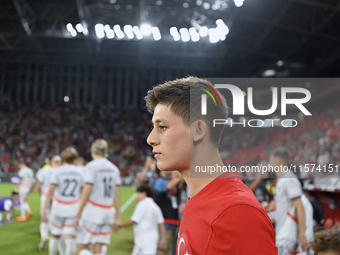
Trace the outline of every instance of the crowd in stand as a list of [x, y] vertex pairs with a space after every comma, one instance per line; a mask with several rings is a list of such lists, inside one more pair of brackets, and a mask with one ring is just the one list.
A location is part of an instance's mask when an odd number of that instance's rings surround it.
[[1, 106], [0, 117], [0, 164], [3, 172], [15, 172], [16, 163], [19, 158], [24, 159], [29, 166], [36, 170], [44, 163], [44, 158], [52, 156], [56, 154], [60, 154], [61, 149], [71, 145], [76, 147], [80, 154], [88, 161], [90, 160], [90, 143], [100, 136], [110, 142], [109, 157], [115, 163], [126, 172], [133, 171], [135, 166], [142, 165], [145, 159], [145, 153], [149, 148], [145, 141], [149, 131], [150, 115], [145, 111], [141, 110], [119, 109], [108, 106], [83, 106], [72, 104], [66, 104], [55, 106], [37, 104], [22, 106], [17, 106], [13, 104]]

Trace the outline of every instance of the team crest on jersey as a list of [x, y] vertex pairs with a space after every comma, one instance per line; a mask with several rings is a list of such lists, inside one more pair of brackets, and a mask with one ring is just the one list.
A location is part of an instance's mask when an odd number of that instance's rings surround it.
[[191, 248], [186, 234], [184, 233], [179, 233], [177, 243], [177, 255], [192, 255]]

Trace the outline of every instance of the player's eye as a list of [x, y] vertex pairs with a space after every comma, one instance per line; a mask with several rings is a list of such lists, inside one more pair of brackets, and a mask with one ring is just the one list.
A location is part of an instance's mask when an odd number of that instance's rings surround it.
[[159, 131], [164, 131], [168, 128], [166, 126], [159, 126]]

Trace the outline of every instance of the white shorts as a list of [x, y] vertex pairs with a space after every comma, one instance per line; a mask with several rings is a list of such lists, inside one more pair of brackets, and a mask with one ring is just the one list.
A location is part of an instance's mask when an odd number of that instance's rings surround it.
[[[287, 255], [296, 254], [300, 254], [301, 251], [299, 251], [299, 244], [295, 241], [287, 239], [276, 240], [276, 244], [278, 248], [278, 255]], [[298, 252], [300, 253], [297, 253]]]
[[144, 253], [140, 252], [142, 251], [142, 249], [135, 245], [134, 244], [133, 252], [132, 250], [132, 255], [156, 255], [156, 253], [153, 254], [149, 253]]
[[52, 234], [55, 235], [59, 236], [63, 234], [65, 235], [69, 235], [76, 236], [76, 231], [74, 227], [74, 217], [59, 217], [54, 215], [50, 215], [49, 222], [49, 227]]
[[104, 244], [108, 244], [110, 243], [111, 235], [111, 228], [112, 228], [110, 224], [100, 225], [95, 224], [95, 223], [84, 220], [80, 220], [78, 229], [77, 234], [76, 242], [79, 244], [86, 244], [84, 245], [91, 244], [99, 243]]
[[30, 190], [30, 188], [21, 186], [19, 188], [19, 199], [22, 206], [24, 202], [24, 199], [28, 194]]

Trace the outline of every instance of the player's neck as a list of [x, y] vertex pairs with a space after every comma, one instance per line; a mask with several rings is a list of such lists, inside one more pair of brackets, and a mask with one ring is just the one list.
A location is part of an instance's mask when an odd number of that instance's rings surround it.
[[105, 158], [102, 156], [94, 155], [92, 156], [93, 160], [97, 160]]
[[212, 174], [207, 172], [201, 173], [196, 171], [196, 167], [200, 167], [200, 169], [211, 166], [219, 166], [223, 167], [223, 162], [221, 158], [217, 149], [212, 148], [211, 150], [206, 150], [200, 153], [198, 152], [191, 158], [190, 165], [190, 169], [181, 171], [181, 173], [187, 184], [189, 188], [190, 192], [190, 197], [194, 196], [217, 177], [223, 173], [220, 172], [216, 172]]

